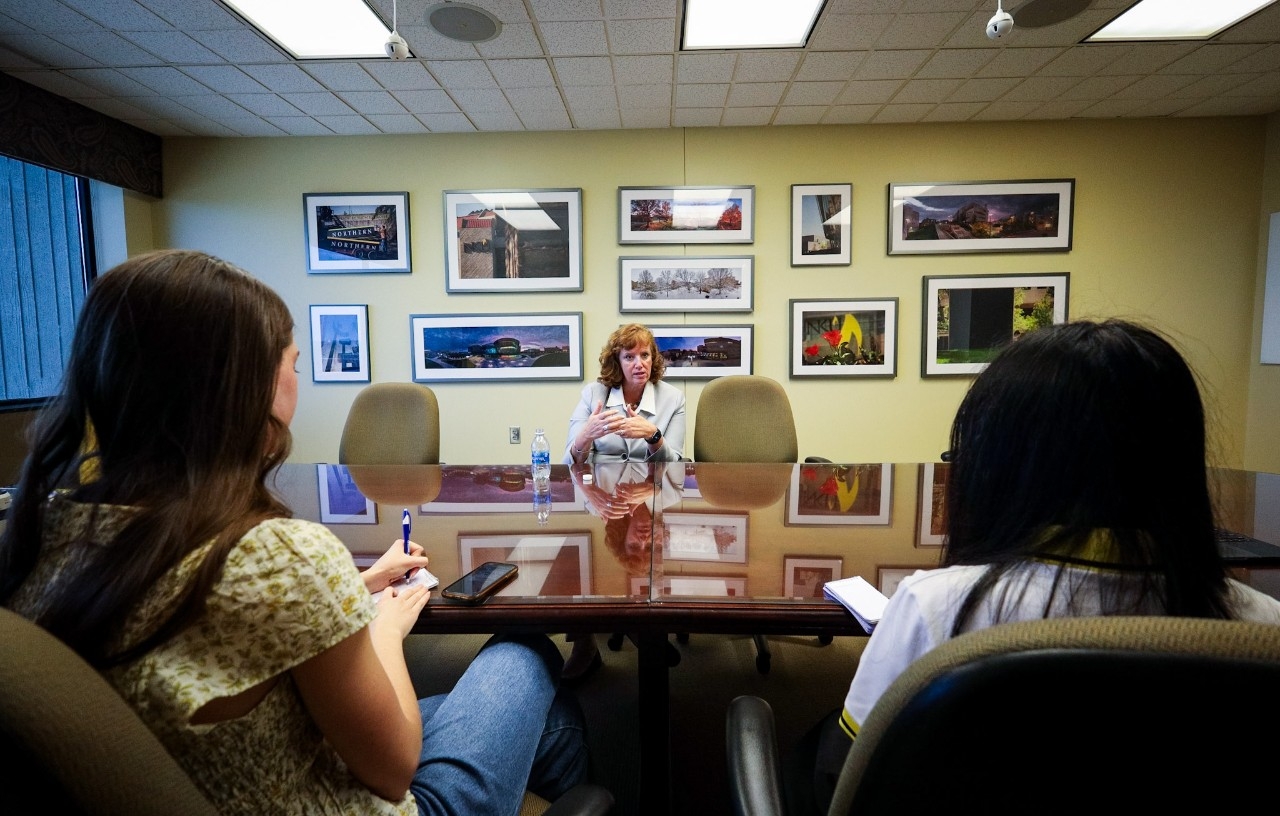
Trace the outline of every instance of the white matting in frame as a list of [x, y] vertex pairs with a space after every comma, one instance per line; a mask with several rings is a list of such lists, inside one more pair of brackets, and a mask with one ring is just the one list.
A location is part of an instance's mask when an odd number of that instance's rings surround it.
[[312, 305], [310, 309], [311, 327], [311, 351], [314, 382], [370, 382], [371, 378], [368, 339], [368, 305]]
[[842, 569], [843, 559], [839, 557], [786, 555], [784, 559], [784, 598], [799, 598], [822, 599], [825, 583], [842, 578]]
[[889, 184], [888, 255], [1067, 251], [1071, 250], [1074, 192], [1074, 179], [1049, 179], [1045, 180], [993, 181], [928, 184]]
[[663, 558], [671, 560], [719, 562], [728, 563], [747, 563], [747, 536], [748, 514], [722, 513], [663, 512], [662, 518], [667, 534], [667, 539], [663, 546]]
[[650, 325], [650, 330], [660, 353], [664, 355], [667, 363], [664, 379], [712, 379], [733, 374], [748, 374], [752, 373], [754, 350], [754, 327], [750, 325]]
[[630, 580], [630, 595], [635, 596], [731, 597], [744, 598], [746, 593], [746, 577], [724, 576], [678, 575], [661, 577], [656, 593], [650, 591], [650, 578], [646, 576], [633, 576]]
[[425, 315], [410, 315], [414, 382], [553, 380], [582, 380], [582, 312], [570, 313]]
[[591, 533], [582, 532], [536, 534], [459, 534], [461, 570], [463, 575], [487, 561], [516, 563], [519, 570], [517, 577], [496, 594], [509, 597], [564, 596], [587, 596], [593, 594], [591, 567]]
[[787, 497], [786, 526], [813, 525], [886, 525], [890, 523], [893, 463], [853, 464], [804, 463], [793, 469]]
[[851, 215], [852, 183], [836, 184], [797, 184], [791, 186], [791, 266], [805, 266], [851, 265]]
[[327, 524], [377, 524], [377, 506], [375, 502], [366, 498], [356, 485], [345, 465], [317, 464], [317, 473], [320, 511], [320, 522]]
[[1066, 322], [1068, 315], [1069, 273], [960, 276], [924, 276], [921, 375], [925, 377], [979, 374], [1000, 349], [1020, 336], [1039, 327]]
[[749, 312], [753, 310], [754, 256], [658, 257], [620, 257], [620, 312]]
[[790, 301], [790, 374], [792, 378], [815, 377], [896, 377], [898, 321], [898, 298], [878, 299], [822, 299]]
[[619, 188], [619, 244], [707, 244], [752, 243], [754, 239], [754, 185], [731, 187], [700, 186]]
[[514, 189], [506, 190], [444, 191], [445, 224], [446, 290], [450, 292], [515, 293], [529, 291], [583, 291], [582, 268], [582, 189]]
[[409, 192], [383, 193], [304, 193], [304, 231], [308, 273], [410, 273]]

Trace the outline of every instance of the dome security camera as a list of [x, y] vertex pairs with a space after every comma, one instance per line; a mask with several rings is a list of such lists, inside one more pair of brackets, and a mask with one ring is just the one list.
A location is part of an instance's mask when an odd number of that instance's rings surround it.
[[992, 40], [1000, 39], [1007, 35], [1014, 27], [1014, 19], [1009, 13], [999, 9], [988, 22], [985, 29], [987, 37]]
[[402, 60], [407, 58], [409, 54], [409, 49], [406, 40], [394, 30], [389, 36], [384, 46], [387, 56], [393, 60]]

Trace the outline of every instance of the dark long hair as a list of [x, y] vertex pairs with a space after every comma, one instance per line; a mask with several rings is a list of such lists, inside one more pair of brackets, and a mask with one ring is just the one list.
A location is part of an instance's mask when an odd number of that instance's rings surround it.
[[1205, 416], [1195, 377], [1177, 350], [1156, 332], [1120, 319], [1101, 322], [1078, 321], [1037, 330], [1009, 344], [978, 377], [960, 405], [951, 430], [951, 463], [946, 498], [948, 525], [943, 564], [990, 565], [962, 606], [954, 628], [957, 634], [1003, 573], [1038, 556], [1084, 558], [1091, 538], [1106, 530], [1114, 542], [1118, 568], [1132, 576], [1131, 591], [1103, 612], [1120, 614], [1151, 600], [1168, 615], [1228, 618], [1226, 571], [1217, 553], [1206, 467]]
[[[266, 487], [266, 476], [286, 458], [292, 441], [287, 427], [272, 415], [277, 372], [292, 337], [293, 320], [277, 293], [233, 265], [198, 251], [165, 250], [132, 257], [95, 280], [78, 321], [62, 392], [37, 418], [8, 524], [0, 540], [0, 604], [7, 604], [37, 563], [48, 494], [64, 487], [93, 502], [126, 505], [137, 510], [112, 542], [73, 541], [75, 579], [55, 581], [42, 596], [37, 621], [98, 667], [124, 662], [150, 650], [186, 627], [199, 614], [231, 548], [246, 531], [265, 518], [290, 515]], [[165, 572], [210, 540], [214, 542], [191, 583], [176, 601], [166, 622], [135, 644], [120, 644], [121, 624]], [[95, 475], [82, 484], [81, 471]]]
[[620, 353], [641, 344], [648, 344], [651, 355], [650, 381], [656, 383], [664, 376], [667, 361], [658, 348], [652, 332], [642, 324], [631, 323], [623, 326], [614, 331], [603, 346], [599, 356], [600, 372], [598, 381], [610, 388], [618, 387], [624, 380], [621, 364], [619, 358]]

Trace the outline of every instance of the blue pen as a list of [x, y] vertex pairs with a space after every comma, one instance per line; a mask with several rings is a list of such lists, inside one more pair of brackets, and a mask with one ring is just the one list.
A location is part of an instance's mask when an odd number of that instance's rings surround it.
[[[402, 515], [402, 531], [404, 554], [410, 555], [410, 547], [409, 543], [411, 528], [411, 518], [409, 509], [405, 508]], [[406, 571], [405, 578], [407, 579], [411, 576], [412, 570]]]

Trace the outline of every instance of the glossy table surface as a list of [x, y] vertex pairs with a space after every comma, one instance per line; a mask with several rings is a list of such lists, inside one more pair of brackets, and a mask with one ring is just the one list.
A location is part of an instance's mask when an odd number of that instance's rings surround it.
[[[492, 631], [501, 627], [563, 632], [584, 626], [594, 631], [641, 630], [773, 633], [858, 632], [850, 615], [821, 595], [824, 581], [859, 574], [888, 594], [904, 574], [936, 565], [941, 554], [945, 463], [812, 464], [680, 463], [661, 464], [617, 463], [552, 468], [550, 509], [544, 524], [538, 521], [529, 465], [349, 466], [322, 464], [286, 464], [274, 485], [298, 516], [324, 522], [349, 546], [359, 563], [369, 563], [399, 537], [402, 509], [409, 508], [413, 522], [412, 539], [425, 547], [432, 571], [446, 585], [485, 560], [518, 563], [519, 578], [480, 607], [461, 607], [435, 593], [418, 631]], [[1216, 469], [1213, 476], [1222, 526], [1280, 545], [1279, 522], [1267, 516], [1280, 502], [1280, 475]], [[1273, 555], [1238, 562], [1243, 566], [1280, 566], [1280, 549]]]

